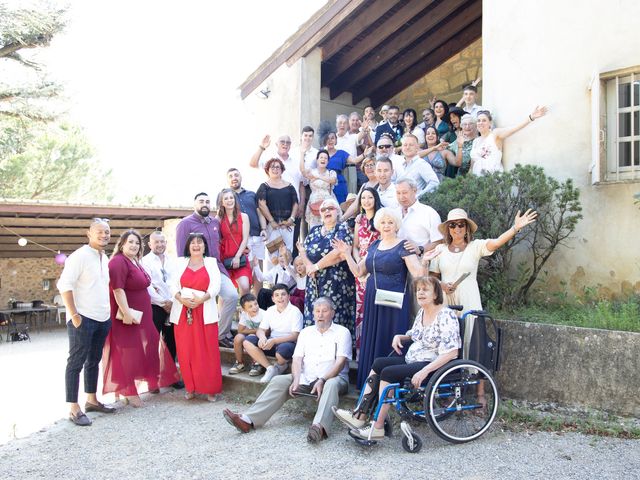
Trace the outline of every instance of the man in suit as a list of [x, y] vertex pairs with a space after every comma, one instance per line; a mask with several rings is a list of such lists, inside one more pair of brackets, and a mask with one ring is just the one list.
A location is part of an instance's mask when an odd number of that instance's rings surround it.
[[375, 136], [375, 142], [376, 146], [381, 135], [386, 132], [392, 135], [396, 144], [401, 140], [404, 132], [403, 127], [399, 122], [399, 107], [394, 105], [389, 107], [387, 115], [387, 122], [384, 122], [378, 125]]

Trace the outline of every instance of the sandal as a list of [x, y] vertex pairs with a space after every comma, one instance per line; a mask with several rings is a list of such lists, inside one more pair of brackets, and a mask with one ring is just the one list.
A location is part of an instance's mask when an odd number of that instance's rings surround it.
[[196, 395], [192, 392], [187, 391], [184, 396], [186, 400], [192, 400], [195, 396]]
[[309, 428], [307, 436], [307, 441], [310, 443], [316, 444], [323, 440], [327, 438], [327, 433], [321, 425], [317, 424], [312, 424]]

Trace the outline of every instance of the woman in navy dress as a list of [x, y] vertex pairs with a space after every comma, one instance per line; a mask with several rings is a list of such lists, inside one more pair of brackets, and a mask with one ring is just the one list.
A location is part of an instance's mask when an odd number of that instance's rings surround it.
[[337, 140], [336, 132], [330, 131], [323, 138], [323, 144], [329, 155], [329, 161], [327, 165], [327, 169], [336, 172], [337, 178], [337, 182], [333, 190], [335, 196], [339, 203], [343, 203], [346, 199], [348, 192], [347, 182], [343, 173], [348, 164], [357, 164], [365, 157], [362, 155], [355, 158], [350, 156], [348, 152], [336, 148]]
[[[357, 387], [361, 388], [369, 373], [374, 360], [389, 353], [391, 341], [395, 335], [404, 333], [408, 330], [412, 304], [412, 297], [409, 282], [408, 273], [415, 277], [424, 276], [426, 270], [420, 259], [414, 254], [405, 248], [404, 243], [397, 235], [402, 220], [395, 211], [389, 208], [380, 208], [374, 218], [374, 226], [380, 233], [380, 239], [370, 244], [365, 258], [356, 264], [351, 254], [351, 249], [346, 243], [338, 241], [334, 242], [337, 249], [345, 259], [351, 271], [355, 276], [362, 277], [369, 273], [365, 291], [363, 327], [358, 365]], [[405, 293], [401, 309], [374, 304], [377, 289]]]

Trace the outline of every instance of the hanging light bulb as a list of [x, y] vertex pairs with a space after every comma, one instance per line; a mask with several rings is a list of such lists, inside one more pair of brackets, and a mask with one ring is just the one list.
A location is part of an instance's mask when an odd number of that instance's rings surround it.
[[55, 262], [60, 265], [63, 265], [65, 262], [67, 258], [67, 255], [58, 251], [58, 252], [55, 256]]
[[27, 238], [21, 237], [18, 240], [18, 245], [22, 247], [26, 246], [28, 242]]

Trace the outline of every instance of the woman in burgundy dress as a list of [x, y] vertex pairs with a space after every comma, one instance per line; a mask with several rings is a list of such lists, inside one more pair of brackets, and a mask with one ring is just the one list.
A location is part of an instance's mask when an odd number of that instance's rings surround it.
[[175, 325], [174, 329], [178, 358], [186, 390], [185, 398], [190, 401], [196, 393], [207, 395], [208, 401], [216, 401], [216, 395], [222, 391], [222, 379], [218, 338], [218, 316], [216, 297], [220, 290], [221, 278], [216, 259], [209, 256], [208, 246], [202, 234], [192, 232], [187, 239], [183, 256], [178, 261], [171, 289], [175, 299], [170, 316], [170, 321]]
[[217, 215], [220, 222], [220, 254], [223, 261], [233, 283], [239, 290], [240, 296], [250, 292], [252, 271], [245, 252], [249, 238], [250, 224], [248, 215], [241, 212], [239, 200], [236, 193], [231, 189], [223, 189], [219, 196], [219, 205]]
[[104, 369], [103, 386], [103, 394], [114, 392], [118, 396], [124, 396], [132, 406], [139, 407], [143, 405], [138, 395], [142, 391], [150, 391], [169, 386], [179, 380], [178, 373], [170, 353], [161, 339], [153, 323], [151, 303], [147, 288], [150, 284], [150, 278], [140, 263], [142, 255], [142, 238], [136, 230], [128, 230], [121, 235], [109, 264], [111, 316], [112, 326], [104, 347], [102, 360]]

